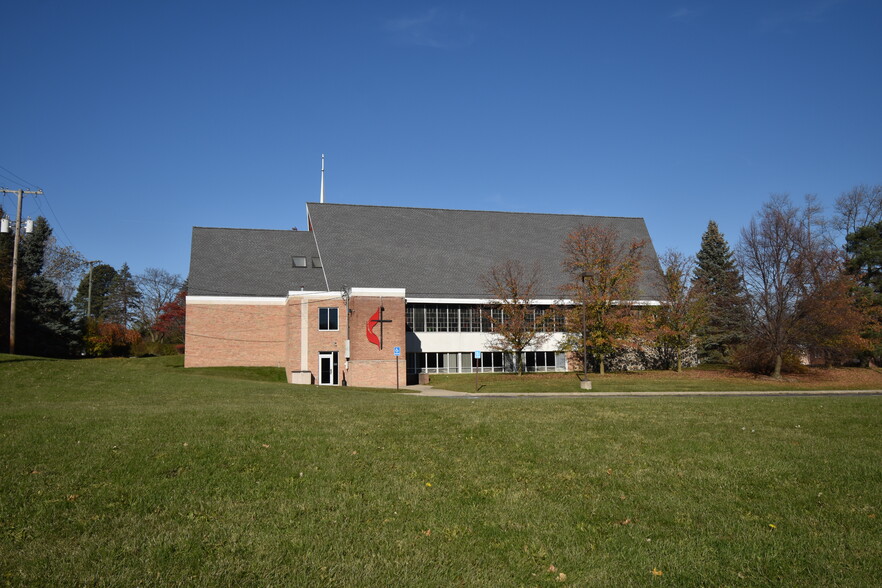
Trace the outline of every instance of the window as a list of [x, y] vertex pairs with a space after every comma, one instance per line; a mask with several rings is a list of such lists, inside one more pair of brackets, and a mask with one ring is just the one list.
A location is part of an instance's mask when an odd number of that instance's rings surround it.
[[338, 308], [319, 308], [319, 331], [334, 331], [338, 330]]
[[[492, 318], [498, 323], [506, 321], [503, 309], [490, 306], [420, 304], [408, 304], [406, 310], [406, 330], [414, 332], [494, 332]], [[538, 331], [553, 332], [565, 332], [565, 315], [563, 311], [546, 305], [533, 307], [528, 312], [526, 318], [534, 323]]]
[[304, 256], [292, 256], [292, 267], [297, 268], [307, 268], [307, 258]]
[[315, 268], [322, 268], [321, 258], [317, 257], [313, 257], [312, 260], [312, 267]]

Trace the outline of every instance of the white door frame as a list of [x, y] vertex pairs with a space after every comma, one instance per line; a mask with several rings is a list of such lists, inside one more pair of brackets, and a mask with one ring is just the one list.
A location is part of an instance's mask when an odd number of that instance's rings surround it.
[[[335, 360], [336, 352], [319, 352], [319, 358], [318, 381], [319, 385], [337, 385], [335, 381], [337, 378], [337, 363]], [[330, 362], [330, 381], [324, 381], [325, 370], [323, 368], [322, 363], [326, 360]]]

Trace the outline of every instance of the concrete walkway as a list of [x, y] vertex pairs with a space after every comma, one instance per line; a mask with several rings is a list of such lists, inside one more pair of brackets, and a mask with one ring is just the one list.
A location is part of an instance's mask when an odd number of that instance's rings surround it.
[[502, 393], [481, 393], [453, 391], [435, 388], [427, 385], [415, 385], [402, 388], [402, 394], [408, 395], [430, 397], [469, 398], [473, 399], [482, 398], [514, 398], [518, 397], [533, 398], [597, 398], [620, 397], [647, 397], [670, 396], [678, 397], [691, 396], [759, 396], [763, 397], [778, 396], [833, 396], [882, 395], [882, 390], [811, 390], [741, 391], [665, 391], [643, 392], [564, 392], [524, 393], [520, 392]]

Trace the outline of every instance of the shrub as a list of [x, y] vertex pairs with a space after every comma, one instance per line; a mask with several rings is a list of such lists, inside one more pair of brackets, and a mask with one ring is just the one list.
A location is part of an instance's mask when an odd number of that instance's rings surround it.
[[[741, 370], [759, 374], [771, 375], [774, 371], [775, 363], [775, 354], [768, 346], [759, 340], [745, 342], [733, 348], [731, 358], [732, 365]], [[801, 373], [804, 369], [797, 352], [791, 351], [784, 354], [782, 358], [782, 373]]]

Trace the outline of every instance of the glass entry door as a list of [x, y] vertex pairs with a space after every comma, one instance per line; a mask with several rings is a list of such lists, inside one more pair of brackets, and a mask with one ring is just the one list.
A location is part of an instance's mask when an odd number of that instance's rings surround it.
[[338, 368], [337, 352], [319, 352], [319, 385], [338, 385], [338, 378], [337, 374]]

